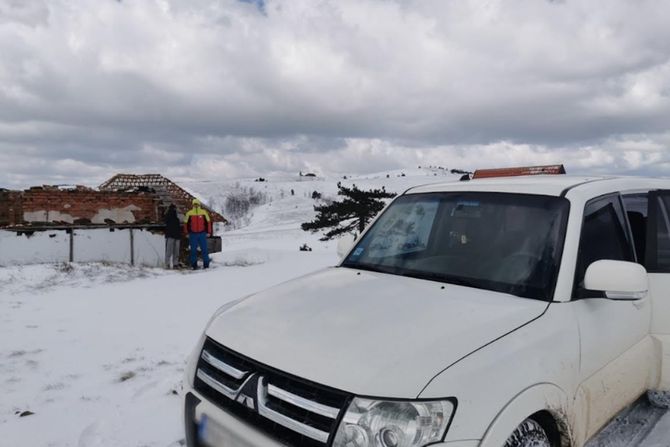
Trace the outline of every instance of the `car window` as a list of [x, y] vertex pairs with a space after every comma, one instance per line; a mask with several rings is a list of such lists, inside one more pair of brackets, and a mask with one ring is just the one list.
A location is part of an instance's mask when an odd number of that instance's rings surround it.
[[670, 273], [670, 192], [664, 191], [656, 191], [651, 193], [650, 198], [649, 220], [651, 224], [649, 227], [651, 234], [648, 239], [649, 249], [650, 253], [648, 257], [648, 271], [655, 272]]
[[633, 238], [637, 261], [642, 265], [646, 265], [647, 223], [648, 225], [648, 207], [649, 201], [648, 194], [637, 194], [623, 195], [622, 198]]
[[404, 276], [408, 276], [503, 292], [523, 297], [547, 300], [552, 299], [562, 249], [569, 206], [569, 202], [564, 198], [522, 194], [463, 192], [408, 194], [397, 198], [370, 228], [343, 262], [342, 267], [357, 268]]
[[634, 261], [634, 252], [628, 237], [622, 206], [617, 195], [612, 195], [590, 201], [585, 208], [579, 247], [575, 281], [575, 296], [580, 297], [591, 296], [593, 295], [583, 289], [583, 283], [586, 270], [590, 264], [596, 261], [606, 259], [613, 260]]

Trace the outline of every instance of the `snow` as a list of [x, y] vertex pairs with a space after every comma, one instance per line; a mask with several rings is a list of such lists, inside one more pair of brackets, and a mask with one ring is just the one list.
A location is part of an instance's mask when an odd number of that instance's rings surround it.
[[[207, 201], [223, 204], [228, 193], [236, 187], [260, 188], [268, 194], [269, 202], [252, 210], [243, 228], [223, 233], [223, 252], [213, 256], [212, 269], [197, 271], [174, 271], [109, 263], [65, 263], [62, 256], [55, 256], [52, 264], [0, 267], [0, 446], [94, 447], [143, 446], [177, 447], [183, 438], [180, 402], [177, 395], [187, 357], [212, 313], [226, 302], [336, 263], [336, 241], [320, 242], [318, 234], [305, 233], [298, 226], [314, 216], [312, 191], [317, 190], [326, 196], [335, 197], [338, 181], [364, 188], [385, 186], [388, 191], [401, 192], [413, 185], [455, 179], [441, 170], [425, 168], [385, 173], [346, 179], [268, 178], [268, 183], [247, 180], [192, 182], [186, 187]], [[669, 446], [663, 434], [670, 433], [670, 420], [666, 417], [659, 422], [645, 447]], [[0, 252], [19, 256], [18, 247], [0, 239]], [[297, 249], [306, 242], [314, 251], [302, 252]]]
[[648, 391], [648, 397], [649, 401], [655, 406], [661, 408], [670, 409], [670, 392], [652, 391]]
[[[3, 396], [0, 400], [0, 430], [7, 445], [56, 446], [167, 446], [182, 438], [179, 401], [176, 395], [187, 356], [212, 313], [224, 302], [267, 287], [287, 279], [287, 269], [280, 266], [290, 266], [290, 275], [299, 275], [336, 262], [331, 251], [310, 252], [267, 250], [254, 250], [251, 256], [242, 255], [242, 244], [237, 244], [233, 265], [221, 268], [220, 256], [214, 263], [217, 268], [196, 273], [166, 272], [144, 269], [146, 276], [124, 281], [117, 274], [119, 268], [98, 265], [93, 286], [85, 288], [80, 275], [70, 282], [63, 280], [49, 288], [40, 288], [36, 294], [28, 287], [15, 286], [14, 293], [4, 293], [0, 299], [0, 381], [3, 385]], [[19, 278], [48, 277], [44, 266], [24, 266], [18, 272]], [[36, 414], [21, 418], [14, 413], [27, 410]], [[70, 273], [51, 268], [57, 277], [67, 277]]]
[[[183, 438], [180, 403], [177, 395], [187, 357], [213, 312], [226, 302], [335, 263], [335, 242], [319, 242], [319, 234], [308, 234], [299, 229], [299, 224], [313, 216], [311, 194], [281, 198], [281, 189], [291, 184], [296, 191], [308, 181], [267, 185], [273, 192], [273, 201], [255, 210], [248, 227], [223, 234], [224, 252], [213, 256], [212, 268], [205, 271], [173, 271], [108, 263], [65, 264], [66, 256], [54, 257], [53, 264], [15, 266], [0, 268], [0, 381], [3, 395], [0, 399], [0, 444], [35, 446], [175, 446]], [[201, 197], [226, 186], [211, 182]], [[17, 257], [20, 247], [3, 244], [2, 249]], [[85, 242], [89, 245], [115, 237], [115, 232]], [[314, 248], [312, 252], [300, 252], [297, 247], [305, 243]], [[20, 417], [26, 410], [35, 414]], [[335, 181], [328, 184], [335, 191]], [[11, 242], [18, 238], [12, 233]]]
[[[605, 427], [588, 442], [586, 447], [638, 447], [643, 443], [659, 421], [667, 412], [667, 410], [653, 406], [646, 397], [643, 397], [622, 411]], [[668, 447], [666, 444], [662, 447]], [[666, 434], [670, 432], [666, 430]]]
[[670, 447], [670, 412], [658, 421], [652, 431], [640, 445], [640, 447]]
[[[391, 171], [360, 176], [342, 176], [337, 178], [305, 177], [294, 176], [268, 177], [266, 182], [257, 182], [252, 179], [216, 180], [206, 180], [198, 182], [187, 182], [180, 185], [202, 199], [216, 211], [222, 211], [225, 217], [230, 215], [225, 208], [226, 199], [244, 189], [257, 191], [266, 194], [271, 202], [256, 209], [248, 222], [248, 227], [258, 230], [277, 224], [295, 227], [296, 222], [304, 222], [306, 217], [310, 217], [315, 203], [311, 198], [313, 191], [321, 193], [324, 199], [333, 199], [337, 197], [337, 183], [341, 182], [345, 187], [355, 184], [362, 189], [379, 188], [384, 185], [389, 192], [400, 193], [413, 186], [429, 183], [458, 180], [459, 176], [450, 174], [444, 169], [414, 168], [406, 170]], [[290, 195], [292, 189], [295, 195]]]

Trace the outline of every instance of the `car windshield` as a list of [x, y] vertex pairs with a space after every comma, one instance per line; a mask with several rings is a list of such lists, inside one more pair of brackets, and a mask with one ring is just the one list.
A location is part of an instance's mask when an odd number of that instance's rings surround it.
[[551, 300], [557, 276], [569, 206], [565, 198], [536, 195], [497, 193], [453, 193], [445, 192], [402, 195], [392, 203], [357, 244], [344, 261], [342, 266], [426, 279], [507, 293], [522, 297]]

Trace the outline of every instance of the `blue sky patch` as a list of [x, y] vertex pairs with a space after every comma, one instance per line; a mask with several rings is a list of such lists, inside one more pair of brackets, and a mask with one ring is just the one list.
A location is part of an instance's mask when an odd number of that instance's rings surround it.
[[256, 5], [256, 6], [260, 12], [265, 13], [265, 0], [237, 0], [243, 3], [251, 4]]

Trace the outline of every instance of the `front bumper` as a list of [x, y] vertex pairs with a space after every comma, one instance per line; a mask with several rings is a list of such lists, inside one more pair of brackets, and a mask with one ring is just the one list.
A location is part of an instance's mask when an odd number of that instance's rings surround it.
[[255, 428], [222, 410], [208, 401], [193, 390], [189, 390], [184, 395], [184, 414], [186, 447], [219, 447], [217, 446], [208, 446], [200, 441], [198, 430], [204, 415], [217, 426], [224, 429], [219, 434], [223, 440], [222, 445], [236, 447], [287, 447], [270, 438]]
[[[223, 440], [222, 446], [243, 447], [285, 447], [287, 446], [267, 436], [256, 428], [222, 410], [192, 389], [188, 389], [184, 394], [184, 414], [186, 447], [219, 447], [217, 446], [208, 446], [202, 443], [199, 438], [198, 429], [204, 415], [224, 430], [220, 435]], [[480, 440], [465, 440], [463, 441], [455, 441], [433, 444], [432, 447], [479, 447]]]

